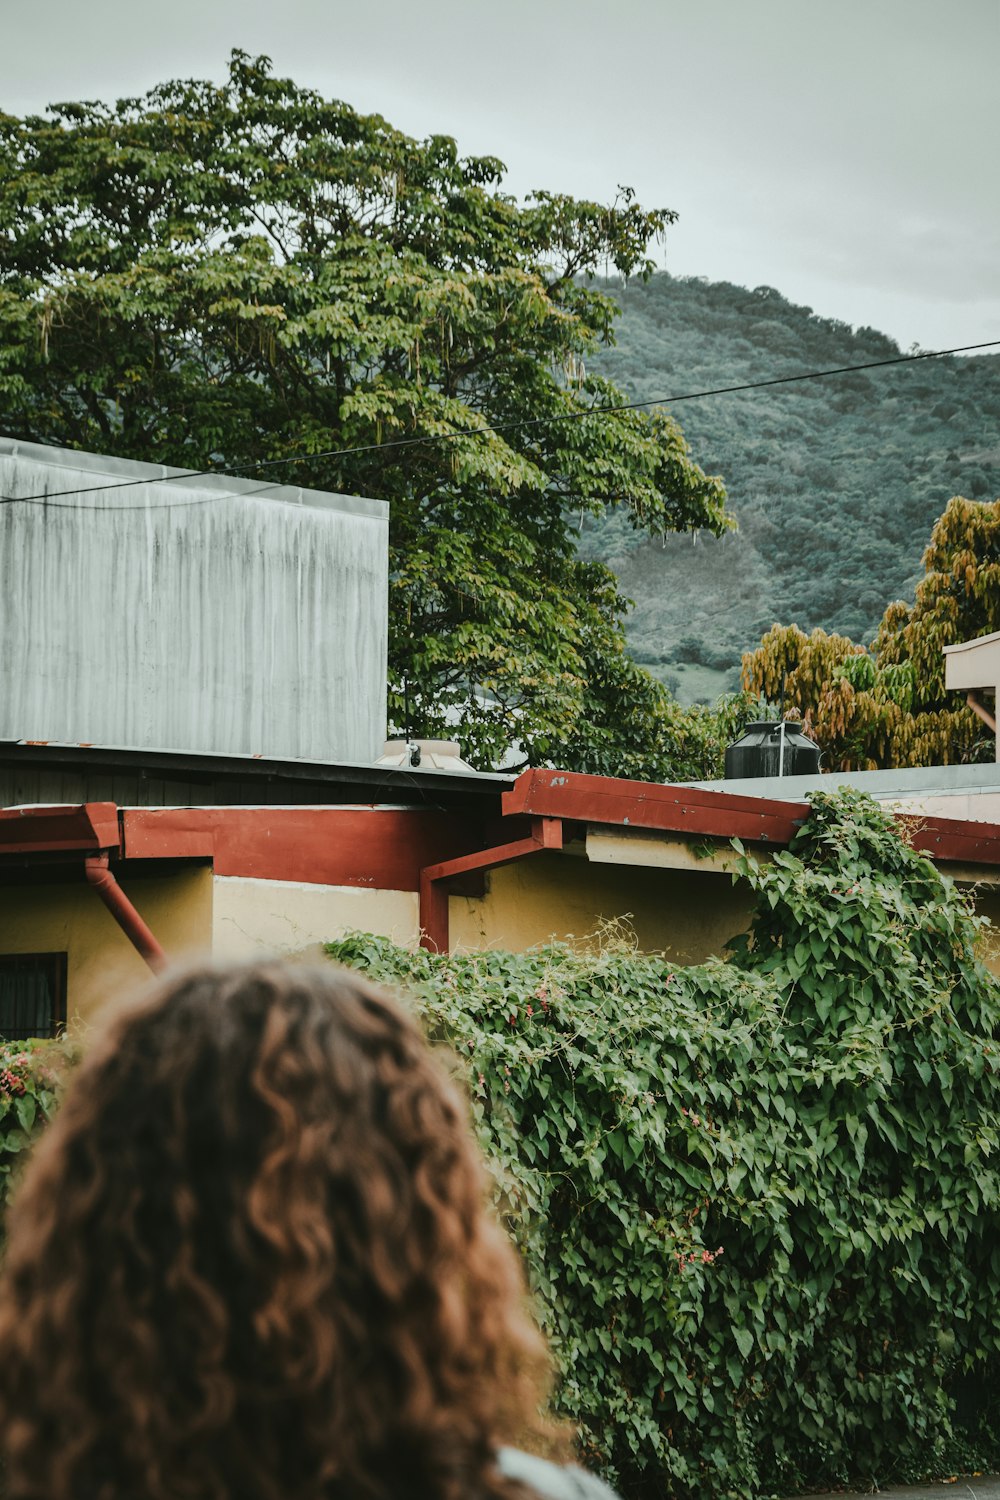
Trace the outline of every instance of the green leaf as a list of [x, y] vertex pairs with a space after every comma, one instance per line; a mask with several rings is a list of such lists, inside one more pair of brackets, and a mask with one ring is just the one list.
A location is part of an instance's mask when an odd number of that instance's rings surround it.
[[752, 1332], [744, 1328], [735, 1328], [733, 1331], [734, 1338], [740, 1353], [744, 1360], [748, 1358], [754, 1345], [754, 1338]]

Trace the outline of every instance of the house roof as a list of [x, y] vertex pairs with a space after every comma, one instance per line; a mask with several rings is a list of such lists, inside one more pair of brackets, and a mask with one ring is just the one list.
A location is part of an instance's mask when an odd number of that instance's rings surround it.
[[995, 632], [969, 641], [954, 643], [943, 648], [945, 660], [945, 687], [953, 690], [985, 688], [996, 688], [1000, 680], [1000, 632]]
[[946, 656], [960, 653], [971, 652], [1000, 643], [1000, 630], [968, 641], [949, 644], [941, 648]]
[[938, 766], [871, 771], [839, 772], [812, 772], [804, 775], [711, 780], [687, 783], [692, 788], [782, 800], [803, 798], [808, 792], [850, 787], [865, 792], [880, 801], [899, 802], [911, 799], [933, 797], [973, 798], [989, 795], [1000, 795], [1000, 766], [993, 762], [979, 764]]
[[110, 746], [0, 740], [0, 802], [100, 801], [110, 793], [122, 805], [326, 805], [367, 800], [417, 806], [437, 806], [446, 798], [448, 806], [477, 807], [500, 816], [500, 794], [514, 784], [514, 775], [444, 771], [423, 765], [418, 768], [172, 750], [143, 750]]

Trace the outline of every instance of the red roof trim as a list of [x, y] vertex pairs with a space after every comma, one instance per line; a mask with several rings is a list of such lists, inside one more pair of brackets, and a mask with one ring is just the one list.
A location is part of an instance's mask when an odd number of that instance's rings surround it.
[[897, 820], [905, 827], [909, 826], [909, 839], [913, 847], [937, 861], [977, 864], [1000, 864], [1000, 825], [933, 817], [923, 818], [913, 815], [899, 814]]
[[81, 805], [0, 809], [0, 855], [118, 850], [120, 846], [118, 810], [114, 803], [90, 803]]
[[[652, 784], [537, 768], [524, 772], [503, 799], [504, 813], [552, 817], [584, 823], [638, 828], [691, 836], [712, 836], [786, 845], [808, 815], [809, 804], [670, 785]], [[909, 827], [912, 846], [941, 862], [1000, 865], [1000, 825], [901, 813], [898, 821]]]
[[[0, 857], [107, 851], [133, 859], [213, 859], [216, 873], [308, 883], [417, 891], [421, 868], [481, 851], [484, 833], [477, 820], [431, 810], [364, 807], [118, 809], [112, 802], [83, 805], [0, 809]], [[712, 836], [785, 846], [808, 814], [808, 804], [535, 769], [524, 773], [504, 798], [504, 815], [549, 818], [588, 824], [643, 829], [696, 837]], [[1000, 825], [901, 814], [914, 847], [938, 861], [1000, 866]]]
[[216, 874], [321, 885], [350, 886], [409, 891], [417, 891], [422, 867], [468, 853], [482, 841], [476, 824], [436, 810], [369, 807], [235, 807], [123, 810], [125, 858], [212, 858]]
[[504, 815], [522, 813], [596, 824], [618, 825], [645, 829], [786, 844], [808, 814], [808, 804], [732, 794], [557, 771], [536, 769], [524, 772], [503, 799]]

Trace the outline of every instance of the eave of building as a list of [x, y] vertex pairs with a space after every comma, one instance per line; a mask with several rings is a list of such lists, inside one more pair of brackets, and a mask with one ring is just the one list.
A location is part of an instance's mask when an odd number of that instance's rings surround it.
[[[493, 800], [504, 783], [501, 816], [488, 795], [470, 816], [466, 785], [479, 777], [441, 777], [433, 804], [408, 806], [402, 803], [167, 807], [120, 807], [110, 802], [65, 806], [10, 808], [0, 811], [0, 861], [107, 851], [113, 860], [141, 862], [190, 860], [211, 861], [217, 874], [404, 890], [419, 890], [421, 871], [454, 861], [468, 861], [470, 870], [489, 868], [491, 854], [536, 837], [544, 851], [581, 854], [598, 862], [686, 868], [693, 873], [731, 867], [730, 840], [737, 838], [761, 851], [786, 846], [809, 815], [808, 802], [544, 770], [529, 770], [515, 780], [491, 777]], [[1000, 864], [1000, 825], [970, 820], [900, 815], [913, 846], [944, 863], [992, 873]], [[558, 841], [539, 832], [541, 825], [560, 825]]]
[[[150, 750], [99, 745], [0, 741], [0, 771], [15, 773], [29, 771], [78, 778], [83, 785], [113, 778], [137, 786], [162, 784], [205, 790], [204, 803], [246, 806], [250, 803], [320, 805], [359, 800], [411, 806], [438, 806], [484, 808], [491, 803], [490, 814], [500, 816], [500, 794], [515, 784], [511, 774], [463, 774], [433, 769], [395, 767], [183, 751], [167, 749]], [[161, 805], [178, 805], [176, 793]]]

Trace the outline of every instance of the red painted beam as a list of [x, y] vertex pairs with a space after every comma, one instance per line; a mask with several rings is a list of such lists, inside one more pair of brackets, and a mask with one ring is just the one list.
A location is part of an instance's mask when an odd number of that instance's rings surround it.
[[603, 825], [631, 827], [694, 835], [710, 835], [786, 845], [808, 814], [808, 804], [582, 774], [536, 769], [523, 772], [511, 790], [503, 795], [504, 815], [521, 813]]
[[37, 854], [111, 849], [118, 850], [120, 846], [120, 832], [117, 806], [113, 803], [90, 803], [78, 805], [0, 809], [0, 854]]
[[923, 818], [915, 815], [899, 814], [896, 819], [907, 831], [907, 835], [912, 847], [926, 854], [936, 861], [996, 865], [1000, 864], [1000, 825], [934, 817]]
[[369, 807], [235, 807], [125, 810], [123, 817], [125, 855], [131, 859], [200, 857], [213, 859], [214, 874], [306, 883], [411, 891], [419, 890], [420, 871], [426, 866], [468, 851], [482, 838], [479, 823], [437, 810]]
[[[786, 845], [808, 816], [809, 804], [683, 787], [644, 783], [549, 770], [525, 771], [503, 799], [504, 815], [525, 814], [554, 817], [590, 824], [643, 828], [696, 836], [713, 836]], [[909, 826], [912, 845], [938, 861], [1000, 865], [1000, 825], [900, 813], [899, 822]]]
[[447, 952], [449, 947], [448, 881], [478, 871], [499, 867], [545, 850], [560, 850], [563, 844], [562, 825], [558, 819], [536, 818], [532, 820], [532, 834], [528, 837], [425, 867], [420, 873], [420, 946], [431, 951]]

